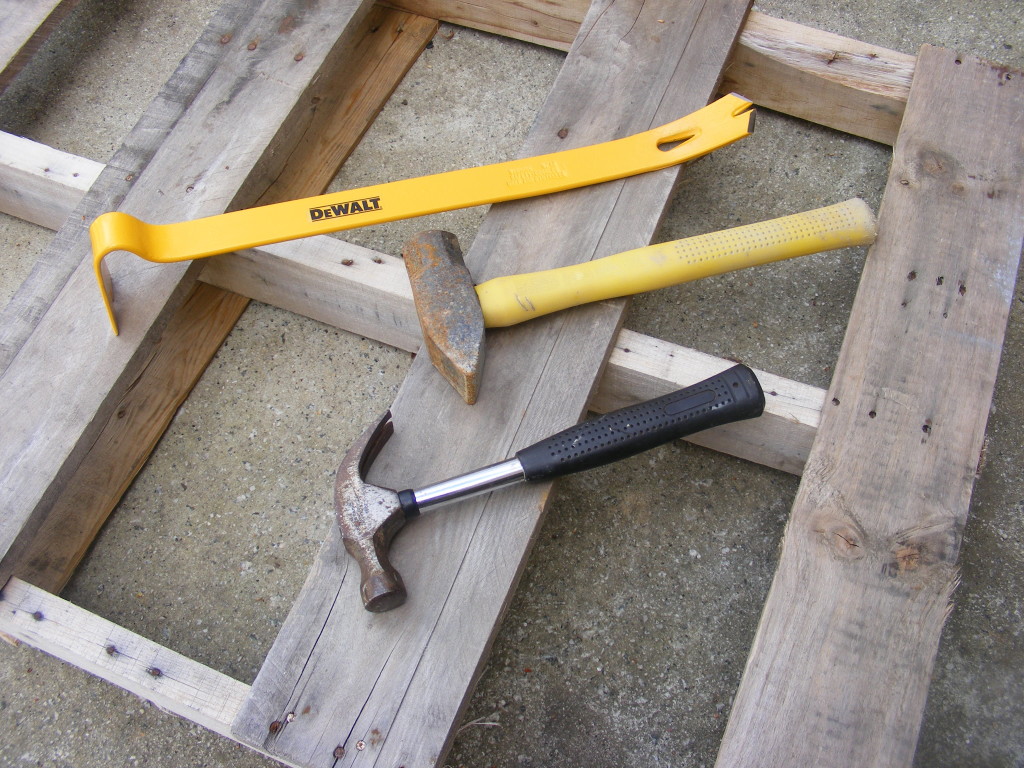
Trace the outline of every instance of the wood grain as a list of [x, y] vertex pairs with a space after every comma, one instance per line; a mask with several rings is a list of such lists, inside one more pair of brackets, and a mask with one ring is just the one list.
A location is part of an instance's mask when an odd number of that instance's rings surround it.
[[926, 46], [921, 53], [879, 218], [879, 238], [869, 254], [819, 428], [786, 531], [781, 558], [717, 761], [723, 767], [764, 765], [911, 766], [939, 637], [957, 581], [957, 559], [984, 437], [1024, 234], [1024, 75], [972, 57]]
[[[155, 446], [166, 427], [247, 305], [249, 297], [207, 285], [198, 285], [175, 314], [142, 371], [121, 399], [100, 435], [33, 535], [19, 537], [5, 556], [3, 567], [40, 587], [56, 591], [64, 586], [102, 525]], [[269, 203], [296, 194], [316, 194], [324, 188], [435, 32], [437, 23], [376, 7], [366, 16], [357, 42], [331, 68], [326, 68], [313, 96], [328, 116], [316, 116], [282, 173], [260, 198]], [[37, 150], [21, 155], [47, 160], [47, 174], [30, 174], [24, 188], [46, 200], [45, 189], [73, 191], [77, 180], [96, 164], [83, 163], [77, 177], [55, 177], [54, 167], [77, 168], [59, 153]], [[336, 124], [339, 105], [348, 113], [344, 130], [329, 129]], [[0, 148], [24, 149], [21, 142], [0, 142]], [[373, 74], [375, 87], [366, 88], [366, 78]], [[63, 164], [54, 166], [54, 154]]]
[[756, 104], [819, 124], [890, 145], [894, 143], [900, 126], [914, 69], [915, 57], [758, 13], [752, 13], [732, 62], [724, 74], [723, 90], [756, 95]]
[[61, 21], [77, 4], [80, 0], [0, 0], [0, 93], [4, 90]]
[[[891, 145], [895, 139], [904, 108], [915, 61], [912, 56], [751, 11], [747, 19], [733, 59], [726, 72], [720, 93], [737, 92], [768, 108]], [[438, 0], [386, 0], [390, 5], [453, 23], [564, 50], [572, 44], [588, 4], [582, 0], [562, 0], [556, 3], [497, 0], [485, 3], [445, 2]]]
[[0, 211], [54, 230], [58, 229], [97, 179], [104, 168], [103, 164], [66, 153], [24, 138], [0, 132]]
[[[141, 371], [162, 331], [190, 290], [200, 270], [196, 265], [175, 265], [154, 271], [148, 263], [127, 255], [111, 264], [115, 283], [132, 300], [121, 305], [122, 335], [113, 338], [97, 307], [88, 238], [83, 222], [70, 219], [56, 239], [79, 264], [0, 376], [0, 417], [5, 425], [5, 439], [0, 448], [0, 506], [11, 511], [0, 522], [0, 553], [6, 554], [17, 537], [32, 534], [114, 412], [122, 396]], [[212, 56], [219, 60], [124, 198], [121, 208], [148, 220], [179, 220], [217, 213], [248, 201], [309, 116], [309, 82], [347, 45], [370, 5], [352, 0], [323, 3], [296, 17], [276, 0], [267, 0], [211, 41], [208, 34], [181, 66]], [[256, 117], [250, 108], [253, 102], [264, 105]]]
[[[236, 724], [236, 735], [285, 760], [311, 766], [338, 764], [371, 761], [384, 765], [427, 766], [441, 762], [541, 520], [549, 487], [517, 488], [425, 520], [403, 532], [392, 551], [411, 588], [410, 602], [391, 614], [369, 615], [359, 603], [357, 570], [339, 547], [335, 528], [266, 661]], [[591, 305], [490, 335], [481, 399], [467, 407], [421, 355], [416, 359], [393, 408], [398, 431], [373, 468], [370, 481], [406, 487], [505, 457], [509, 451], [580, 419], [623, 318], [624, 302]], [[626, 135], [697, 109], [710, 99], [748, 8], [746, 2], [692, 3], [596, 2], [520, 154], [526, 156]], [[679, 171], [672, 170], [545, 198], [492, 207], [465, 258], [481, 281], [492, 275], [559, 265], [529, 261], [529, 255], [572, 262], [613, 253], [650, 242]], [[659, 24], [671, 6], [676, 24]]]
[[218, 733], [228, 735], [230, 723], [248, 692], [248, 686], [179, 654], [16, 578], [12, 578], [0, 593], [0, 633], [44, 651], [156, 704], [162, 709], [186, 718]]

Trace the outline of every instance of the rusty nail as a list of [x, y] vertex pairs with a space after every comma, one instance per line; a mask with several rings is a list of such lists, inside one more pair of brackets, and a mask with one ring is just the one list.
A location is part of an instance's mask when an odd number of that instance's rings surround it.
[[563, 127], [557, 133], [558, 138], [564, 139], [568, 136], [569, 132], [567, 128]]
[[227, 44], [232, 39], [232, 35], [230, 33], [226, 33], [220, 37], [220, 44]]
[[33, 619], [37, 621], [41, 621], [45, 618], [43, 613], [41, 611], [37, 610], [32, 615]]
[[250, 52], [256, 49], [258, 45], [258, 41], [254, 40], [248, 44], [247, 48]]
[[333, 754], [333, 758], [339, 759], [344, 756], [345, 750], [343, 746], [339, 745], [334, 749]]
[[304, 58], [304, 53], [299, 53], [295, 54], [294, 59], [294, 61], [299, 62], [303, 60]]
[[114, 644], [110, 644], [106, 646], [105, 651], [109, 656], [114, 656], [118, 655], [119, 651]]
[[345, 258], [340, 263], [344, 266], [351, 266], [354, 264], [354, 260]]
[[155, 678], [161, 677], [163, 673], [159, 668], [153, 667], [149, 667], [147, 671], [149, 675]]
[[270, 724], [269, 729], [269, 733], [273, 734], [277, 733], [281, 728], [283, 724], [279, 721], [275, 720]]
[[356, 746], [357, 750], [361, 751], [365, 749], [366, 745], [364, 741], [360, 740], [356, 742]]

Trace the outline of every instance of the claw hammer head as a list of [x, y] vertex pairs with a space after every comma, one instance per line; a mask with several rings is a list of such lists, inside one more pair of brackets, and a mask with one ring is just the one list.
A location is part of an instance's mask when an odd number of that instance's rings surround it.
[[345, 548], [361, 569], [361, 596], [366, 609], [375, 612], [384, 612], [405, 603], [407, 593], [401, 576], [390, 563], [389, 550], [393, 538], [406, 522], [407, 516], [395, 491], [366, 483], [364, 476], [379, 452], [393, 432], [391, 415], [388, 411], [376, 424], [368, 429], [350, 448], [338, 469], [335, 487], [335, 505], [337, 518]]
[[406, 243], [403, 254], [413, 293], [416, 310], [420, 322], [425, 345], [433, 364], [461, 395], [466, 402], [472, 404], [477, 400], [479, 379], [484, 357], [484, 319], [478, 296], [455, 235], [441, 230], [432, 230], [418, 233]]

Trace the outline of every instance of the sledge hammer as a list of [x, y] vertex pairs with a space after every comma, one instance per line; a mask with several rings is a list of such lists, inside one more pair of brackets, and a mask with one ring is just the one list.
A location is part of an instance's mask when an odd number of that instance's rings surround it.
[[345, 548], [359, 566], [363, 607], [372, 612], [384, 612], [404, 603], [407, 589], [389, 557], [392, 541], [408, 520], [427, 510], [522, 481], [545, 481], [614, 462], [676, 439], [716, 426], [760, 416], [765, 404], [764, 393], [754, 373], [744, 365], [736, 365], [701, 382], [669, 394], [584, 421], [515, 453], [514, 457], [418, 490], [396, 491], [368, 483], [363, 478], [394, 430], [389, 411], [351, 446], [338, 469], [335, 487], [335, 509]]
[[484, 328], [504, 327], [581, 304], [636, 294], [730, 271], [838, 248], [871, 244], [875, 236], [875, 219], [867, 203], [856, 198], [837, 204], [745, 226], [641, 248], [567, 267], [493, 279], [475, 286], [454, 234], [439, 230], [422, 231], [407, 242], [403, 252], [425, 345], [433, 364], [469, 404], [476, 402], [484, 357]]

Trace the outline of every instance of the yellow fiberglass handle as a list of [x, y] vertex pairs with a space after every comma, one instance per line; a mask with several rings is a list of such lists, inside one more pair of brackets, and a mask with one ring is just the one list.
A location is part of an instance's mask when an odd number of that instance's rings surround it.
[[289, 240], [463, 208], [569, 190], [673, 166], [702, 156], [750, 134], [754, 115], [751, 102], [733, 93], [673, 122], [620, 139], [491, 165], [474, 167], [231, 212], [170, 224], [149, 224], [121, 211], [100, 215], [89, 227], [94, 266], [100, 289], [115, 335], [118, 330], [111, 299], [111, 281], [101, 260], [115, 250], [129, 251], [151, 262], [170, 263], [206, 257]]
[[475, 286], [487, 327], [504, 327], [581, 304], [636, 294], [731, 271], [838, 248], [871, 244], [874, 240], [876, 230], [874, 214], [863, 200], [856, 198], [841, 203], [754, 224], [640, 248], [580, 264], [550, 270], [496, 278]]

